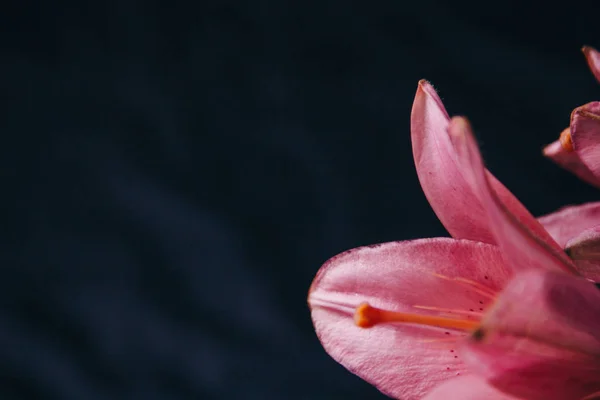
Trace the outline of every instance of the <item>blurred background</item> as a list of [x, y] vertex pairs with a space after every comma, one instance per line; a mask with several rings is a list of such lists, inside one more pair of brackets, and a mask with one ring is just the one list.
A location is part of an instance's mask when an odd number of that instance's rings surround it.
[[541, 157], [541, 147], [557, 138], [573, 108], [600, 97], [600, 87], [588, 69], [580, 48], [585, 44], [600, 47], [599, 13], [592, 3], [436, 1], [232, 1], [167, 2], [123, 0], [98, 3], [9, 2], [0, 18], [3, 111], [1, 157], [4, 211], [0, 285], [0, 399], [385, 399], [378, 391], [345, 370], [324, 352], [314, 333], [305, 299], [311, 280], [324, 260], [346, 249], [371, 243], [447, 235], [422, 194], [413, 164], [409, 130], [410, 111], [418, 80], [425, 77], [436, 86], [450, 113], [470, 117], [489, 168], [537, 216], [562, 206], [600, 198], [597, 191]]

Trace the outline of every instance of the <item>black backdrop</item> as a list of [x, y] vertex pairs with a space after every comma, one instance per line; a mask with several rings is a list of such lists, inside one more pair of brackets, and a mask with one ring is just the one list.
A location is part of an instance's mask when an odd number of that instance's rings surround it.
[[473, 123], [489, 168], [538, 216], [566, 204], [599, 199], [598, 192], [541, 157], [541, 146], [557, 138], [574, 107], [600, 97], [600, 91], [579, 50], [583, 44], [600, 46], [599, 11], [582, 2], [554, 3], [385, 0], [371, 3], [327, 0], [294, 2], [264, 1], [166, 2], [115, 0], [98, 4], [10, 2], [2, 12], [2, 138], [1, 155], [4, 212], [0, 288], [0, 395], [2, 399], [376, 399], [385, 397], [327, 357], [314, 334], [305, 300], [310, 281], [323, 261], [345, 249], [378, 242], [446, 235], [420, 190], [411, 155], [409, 115], [418, 80], [426, 77], [437, 87], [451, 114], [467, 114]]

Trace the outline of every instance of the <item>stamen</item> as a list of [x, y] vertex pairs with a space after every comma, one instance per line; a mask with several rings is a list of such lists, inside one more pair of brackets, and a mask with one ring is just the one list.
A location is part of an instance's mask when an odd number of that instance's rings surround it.
[[475, 330], [478, 326], [480, 322], [464, 319], [439, 317], [407, 313], [395, 312], [372, 307], [367, 303], [363, 303], [357, 307], [354, 315], [354, 319], [357, 326], [364, 328], [370, 328], [377, 324], [397, 322], [404, 323], [410, 323], [466, 331]]
[[568, 152], [572, 152], [574, 151], [571, 134], [570, 132], [570, 128], [566, 128], [561, 132], [559, 140], [561, 145], [564, 150]]

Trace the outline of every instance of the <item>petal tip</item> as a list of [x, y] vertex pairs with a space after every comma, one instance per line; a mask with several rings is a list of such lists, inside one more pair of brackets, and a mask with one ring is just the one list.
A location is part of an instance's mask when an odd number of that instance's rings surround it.
[[472, 127], [470, 122], [467, 117], [461, 116], [455, 116], [451, 118], [448, 129], [448, 133], [452, 136], [456, 138], [464, 138], [469, 137], [472, 133]]
[[428, 105], [432, 105], [440, 111], [446, 119], [449, 119], [448, 114], [437, 92], [431, 83], [424, 79], [419, 80], [417, 90], [413, 104], [413, 108], [411, 114], [411, 118], [424, 113]]
[[591, 71], [597, 80], [600, 81], [600, 53], [594, 48], [590, 46], [585, 45], [581, 49], [585, 56], [589, 67]]
[[420, 79], [418, 82], [418, 87], [421, 88], [425, 86], [431, 86], [431, 84], [428, 80], [424, 79]]
[[455, 126], [458, 128], [470, 129], [471, 125], [470, 122], [467, 117], [463, 116], [453, 116], [450, 122], [451, 126]]
[[[418, 95], [416, 96], [425, 94], [426, 95], [432, 96], [432, 94], [435, 94], [435, 89], [433, 87], [429, 81], [425, 79], [422, 79], [418, 81], [417, 94]], [[434, 95], [434, 98], [438, 96]]]
[[597, 52], [597, 51], [594, 47], [586, 45], [583, 45], [581, 49], [581, 50], [586, 56], [589, 53]]
[[551, 157], [557, 154], [562, 146], [561, 146], [559, 141], [555, 141], [553, 142], [548, 144], [542, 147], [542, 154], [546, 157]]

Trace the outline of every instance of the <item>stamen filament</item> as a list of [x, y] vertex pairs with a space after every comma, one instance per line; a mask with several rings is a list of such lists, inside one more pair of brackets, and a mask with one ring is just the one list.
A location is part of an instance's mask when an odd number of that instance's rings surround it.
[[357, 326], [364, 328], [368, 328], [381, 323], [389, 323], [393, 322], [410, 323], [466, 331], [475, 330], [478, 326], [480, 322], [465, 319], [451, 318], [415, 314], [390, 311], [377, 308], [371, 306], [367, 303], [363, 303], [357, 307], [354, 315], [354, 319]]

